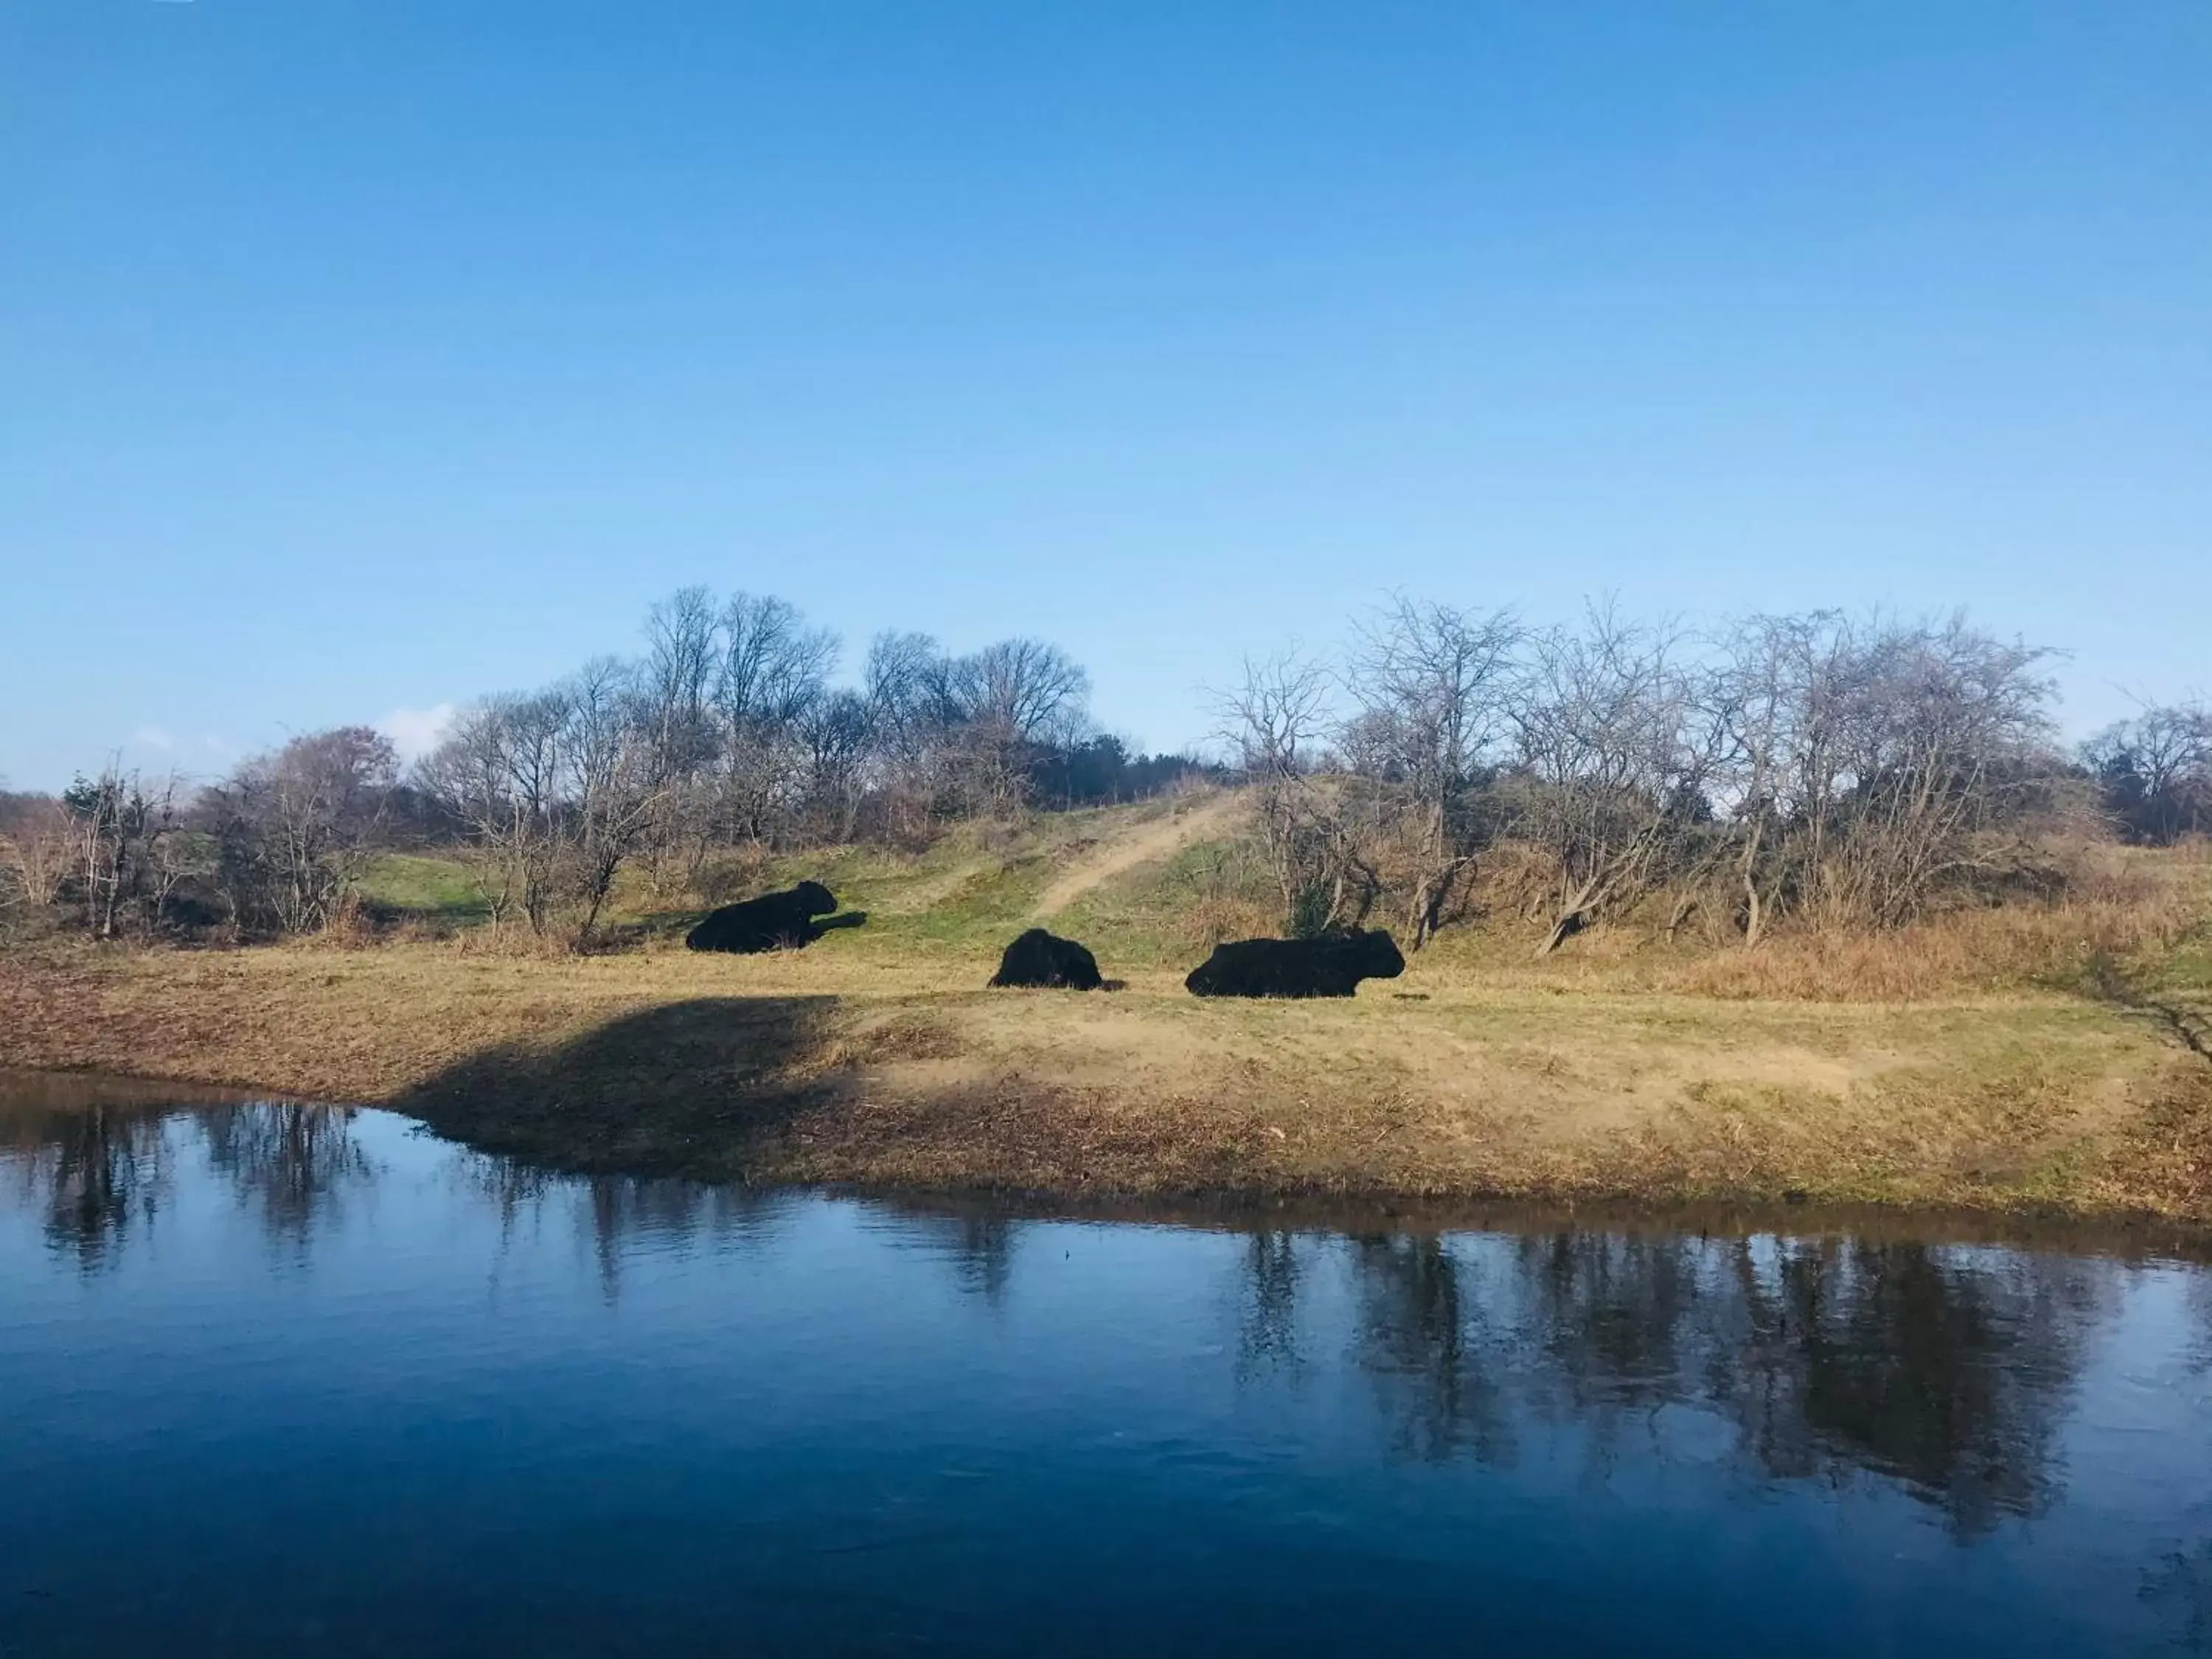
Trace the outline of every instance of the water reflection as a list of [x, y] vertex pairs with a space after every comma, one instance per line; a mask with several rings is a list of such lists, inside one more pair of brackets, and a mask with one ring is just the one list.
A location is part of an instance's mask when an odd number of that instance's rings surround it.
[[1000, 1214], [964, 1212], [946, 1218], [926, 1214], [915, 1218], [920, 1235], [933, 1241], [961, 1289], [994, 1307], [1002, 1303], [1011, 1279], [1019, 1223]]
[[625, 1250], [642, 1239], [666, 1249], [735, 1248], [768, 1235], [782, 1205], [779, 1194], [741, 1186], [714, 1186], [669, 1178], [550, 1178], [507, 1159], [482, 1158], [472, 1161], [493, 1167], [487, 1175], [510, 1218], [524, 1204], [542, 1215], [550, 1205], [556, 1211], [579, 1189], [584, 1195], [583, 1214], [603, 1295], [611, 1302], [619, 1297]]
[[1509, 1457], [1513, 1442], [1504, 1419], [1497, 1362], [1504, 1356], [1490, 1317], [1494, 1310], [1480, 1297], [1462, 1294], [1463, 1265], [1441, 1237], [1368, 1236], [1350, 1242], [1351, 1259], [1358, 1293], [1358, 1345], [1364, 1364], [1376, 1382], [1377, 1398], [1393, 1447], [1401, 1452], [1426, 1460], [1447, 1459], [1465, 1450], [1492, 1462]]
[[1247, 1287], [1240, 1303], [1237, 1373], [1241, 1382], [1270, 1373], [1296, 1374], [1304, 1365], [1296, 1317], [1302, 1270], [1295, 1235], [1283, 1231], [1256, 1227], [1246, 1236], [1243, 1267]]
[[353, 1113], [346, 1109], [297, 1103], [259, 1103], [205, 1107], [192, 1119], [204, 1140], [208, 1167], [228, 1179], [240, 1203], [257, 1212], [271, 1241], [304, 1249], [314, 1225], [340, 1205], [348, 1191], [370, 1186], [376, 1172], [352, 1134]]
[[204, 1102], [0, 1077], [0, 1394], [33, 1431], [0, 1437], [0, 1651], [224, 1650], [473, 1651], [714, 1650], [742, 1627], [766, 1650], [1139, 1651], [1163, 1628], [1208, 1652], [1339, 1652], [1366, 1645], [1521, 1651], [2205, 1651], [2212, 1648], [2212, 1275], [2134, 1250], [2056, 1252], [1883, 1229], [1570, 1225], [1554, 1218], [1147, 1212], [1145, 1227], [1035, 1215], [993, 1203], [880, 1200], [555, 1174], [434, 1141], [391, 1115], [285, 1103]]
[[2195, 1369], [2203, 1373], [2212, 1374], [2212, 1273], [2192, 1277], [2185, 1293], [2193, 1316], [2194, 1340], [2192, 1346], [2192, 1363]]
[[2115, 1264], [2051, 1255], [1836, 1239], [1673, 1239], [1579, 1234], [1521, 1245], [1546, 1363], [1540, 1372], [1566, 1413], [1605, 1429], [1623, 1412], [1683, 1403], [1719, 1412], [1735, 1425], [1741, 1453], [1771, 1477], [1835, 1479], [1859, 1468], [1887, 1475], [1942, 1509], [1961, 1533], [1984, 1532], [2002, 1516], [2033, 1516], [2050, 1496], [2051, 1437], [2101, 1313], [2110, 1308]]
[[1941, 1505], [1962, 1531], [1985, 1530], [2002, 1516], [2033, 1516], [2049, 1502], [2055, 1483], [2051, 1449], [2094, 1332], [2116, 1288], [2112, 1267], [2045, 1255], [1961, 1260], [1916, 1245], [1834, 1244], [1784, 1251], [1778, 1292], [1753, 1304], [1778, 1333], [1731, 1392], [1767, 1468], [1778, 1474], [1816, 1473], [1835, 1464], [1857, 1464], [1896, 1478]]
[[138, 1109], [94, 1106], [77, 1112], [54, 1112], [27, 1146], [9, 1145], [21, 1157], [21, 1179], [44, 1210], [46, 1236], [55, 1249], [73, 1255], [82, 1270], [94, 1272], [113, 1261], [124, 1234], [134, 1224], [150, 1231], [170, 1185], [172, 1162], [162, 1119]]
[[2112, 1306], [2120, 1265], [2111, 1261], [1909, 1243], [1559, 1232], [1535, 1237], [1377, 1235], [1351, 1238], [1258, 1231], [1244, 1241], [1237, 1352], [1241, 1380], [1302, 1364], [1317, 1338], [1303, 1326], [1297, 1301], [1340, 1257], [1354, 1295], [1353, 1345], [1392, 1448], [1413, 1458], [1511, 1462], [1520, 1435], [1549, 1427], [1577, 1426], [1601, 1464], [1623, 1434], [1643, 1434], [1658, 1408], [1692, 1407], [1729, 1425], [1739, 1460], [1765, 1479], [1834, 1482], [1856, 1473], [1875, 1474], [1938, 1509], [1962, 1536], [2043, 1510], [2058, 1486], [2052, 1444], [2092, 1341]]
[[132, 1230], [149, 1233], [178, 1193], [177, 1174], [196, 1140], [199, 1155], [191, 1166], [221, 1178], [240, 1205], [258, 1215], [270, 1241], [299, 1249], [347, 1192], [371, 1185], [376, 1173], [353, 1138], [351, 1109], [293, 1102], [216, 1102], [182, 1114], [168, 1099], [76, 1099], [87, 1086], [67, 1079], [27, 1100], [9, 1079], [0, 1079], [0, 1155], [46, 1210], [47, 1238], [89, 1273], [113, 1264]]
[[[1238, 1287], [1222, 1345], [1238, 1389], [1271, 1389], [1346, 1354], [1365, 1382], [1380, 1440], [1400, 1459], [1511, 1466], [1528, 1436], [1573, 1425], [1598, 1466], [1663, 1407], [1690, 1407], [1727, 1426], [1738, 1462], [1761, 1480], [1832, 1483], [1872, 1475], [1932, 1507], [1964, 1538], [2047, 1510], [2063, 1485], [2054, 1444], [2097, 1334], [2113, 1308], [2122, 1264], [2108, 1259], [1845, 1237], [1706, 1237], [1654, 1231], [1327, 1232], [1263, 1225], [1213, 1232], [1232, 1244]], [[26, 1097], [0, 1089], [0, 1151], [58, 1250], [90, 1274], [104, 1271], [173, 1203], [185, 1163], [224, 1184], [273, 1240], [301, 1255], [382, 1172], [358, 1140], [353, 1111], [293, 1103], [221, 1103], [182, 1114], [157, 1101], [86, 1103]], [[787, 1194], [669, 1180], [574, 1179], [455, 1150], [453, 1187], [490, 1211], [504, 1238], [526, 1227], [570, 1226], [593, 1261], [602, 1296], [615, 1304], [634, 1249], [748, 1249], [773, 1242], [799, 1202]], [[1020, 1238], [1036, 1224], [991, 1208], [871, 1203], [868, 1211], [994, 1309], [1017, 1294]], [[2202, 1578], [2197, 1557], [2179, 1556], [2159, 1594], [2172, 1598]], [[2212, 1294], [2201, 1277], [2187, 1290], [2212, 1332]]]
[[2140, 1596], [2172, 1631], [2171, 1650], [2190, 1654], [2212, 1653], [2212, 1539], [2207, 1539], [2189, 1550], [2174, 1552], [2144, 1573]]

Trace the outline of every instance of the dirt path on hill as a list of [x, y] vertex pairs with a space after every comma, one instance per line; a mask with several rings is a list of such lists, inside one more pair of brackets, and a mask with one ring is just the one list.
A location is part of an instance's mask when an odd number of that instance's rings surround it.
[[960, 890], [972, 881], [998, 867], [993, 860], [981, 856], [969, 859], [950, 869], [913, 882], [894, 894], [873, 901], [870, 908], [887, 915], [908, 915], [924, 914], [954, 896]]
[[1028, 919], [1041, 923], [1068, 908], [1079, 899], [1110, 879], [1146, 863], [1167, 859], [1194, 841], [1224, 827], [1239, 804], [1237, 796], [1224, 791], [1177, 815], [1146, 823], [1127, 834], [1101, 843], [1053, 881], [1039, 897]]

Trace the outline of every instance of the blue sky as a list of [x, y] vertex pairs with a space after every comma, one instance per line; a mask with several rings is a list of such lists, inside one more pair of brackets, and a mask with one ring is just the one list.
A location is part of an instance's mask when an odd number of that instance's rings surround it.
[[0, 775], [52, 786], [106, 754], [205, 772], [292, 729], [392, 716], [550, 678], [598, 651], [632, 648], [647, 603], [688, 581], [783, 593], [853, 643], [884, 627], [926, 629], [957, 647], [1018, 630], [1058, 640], [1091, 666], [1101, 720], [1152, 746], [1204, 734], [1203, 684], [1291, 638], [1322, 646], [1391, 588], [1551, 619], [1609, 591], [1632, 610], [1705, 615], [1825, 604], [1950, 609], [2075, 653], [2063, 672], [2073, 728], [2212, 683], [2212, 6], [2181, 4], [1336, 4], [505, 3], [503, 0], [6, 0], [0, 40]]

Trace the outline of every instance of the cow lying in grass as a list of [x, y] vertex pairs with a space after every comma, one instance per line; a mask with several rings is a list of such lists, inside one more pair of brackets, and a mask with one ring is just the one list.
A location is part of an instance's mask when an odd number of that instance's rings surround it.
[[1394, 978], [1404, 971], [1405, 960], [1387, 931], [1354, 932], [1311, 939], [1253, 939], [1218, 945], [1210, 958], [1188, 975], [1185, 985], [1192, 994], [1204, 997], [1303, 998], [1353, 996], [1359, 981], [1367, 977]]
[[836, 912], [838, 901], [824, 885], [807, 880], [786, 891], [771, 893], [715, 909], [701, 921], [686, 937], [687, 946], [693, 951], [753, 953], [810, 944], [825, 930], [815, 919]]
[[1030, 928], [1006, 947], [998, 973], [988, 981], [991, 988], [1019, 987], [1054, 988], [1095, 991], [1104, 985], [1093, 954], [1079, 943], [1056, 936], [1042, 928]]

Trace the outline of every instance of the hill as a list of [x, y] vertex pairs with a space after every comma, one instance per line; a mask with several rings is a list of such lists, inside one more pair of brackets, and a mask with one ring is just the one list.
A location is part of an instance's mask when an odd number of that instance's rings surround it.
[[[961, 830], [914, 856], [855, 848], [702, 872], [702, 886], [731, 893], [812, 877], [869, 918], [803, 951], [743, 959], [684, 952], [679, 933], [699, 910], [637, 882], [622, 895], [630, 950], [584, 958], [540, 951], [471, 920], [465, 871], [417, 858], [378, 872], [380, 902], [413, 913], [411, 935], [348, 948], [328, 941], [242, 950], [125, 950], [53, 944], [0, 957], [0, 1065], [97, 1068], [398, 1106], [475, 1144], [582, 1169], [647, 1169], [720, 1176], [1074, 1192], [1334, 1193], [1815, 1200], [2212, 1218], [2212, 1060], [2203, 1051], [2212, 970], [2203, 853], [2124, 854], [2067, 902], [1966, 915], [1880, 939], [1773, 939], [1755, 951], [1716, 949], [1632, 921], [1538, 962], [1520, 915], [1479, 915], [1348, 1003], [1254, 1004], [1193, 1000], [1179, 981], [1216, 937], [1261, 930], [1267, 919], [1237, 796], [1214, 793]], [[984, 989], [1005, 940], [1036, 921], [1088, 942], [1125, 990], [1093, 995]]]

